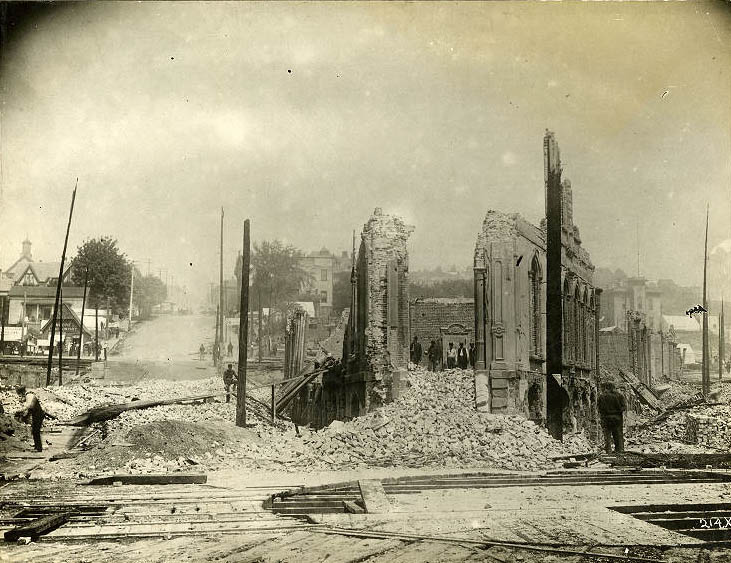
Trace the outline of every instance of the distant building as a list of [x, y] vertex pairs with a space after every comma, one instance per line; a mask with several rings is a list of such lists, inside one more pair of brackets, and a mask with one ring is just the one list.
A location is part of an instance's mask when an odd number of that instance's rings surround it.
[[312, 252], [299, 258], [300, 265], [307, 273], [310, 277], [302, 284], [301, 291], [305, 294], [312, 294], [319, 297], [320, 311], [320, 316], [327, 317], [330, 309], [332, 308], [333, 288], [333, 277], [336, 265], [336, 257], [325, 248], [323, 248], [319, 251]]
[[662, 330], [662, 290], [653, 282], [649, 282], [643, 277], [633, 277], [625, 280], [616, 286], [604, 289], [602, 297], [602, 319], [600, 323], [600, 328], [615, 326], [626, 331], [627, 317], [628, 312], [639, 313], [643, 317], [646, 327], [652, 331]]
[[[14, 285], [31, 286], [43, 286], [54, 285], [57, 283], [61, 262], [49, 262], [35, 261], [32, 256], [32, 244], [30, 240], [26, 239], [22, 244], [21, 256], [4, 272], [4, 276], [12, 279]], [[64, 282], [68, 281], [71, 267], [69, 262], [64, 271], [63, 278]]]

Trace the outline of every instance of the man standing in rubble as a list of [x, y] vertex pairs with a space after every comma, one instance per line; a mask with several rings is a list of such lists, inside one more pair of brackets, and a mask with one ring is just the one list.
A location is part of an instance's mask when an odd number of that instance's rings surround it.
[[236, 393], [237, 376], [236, 372], [232, 369], [232, 364], [228, 364], [228, 366], [223, 375], [223, 380], [226, 392], [226, 402], [229, 403], [230, 401], [230, 395], [231, 389], [233, 386], [233, 392]]
[[422, 347], [418, 340], [417, 336], [414, 336], [410, 349], [411, 362], [419, 366], [422, 356]]
[[432, 340], [429, 347], [427, 351], [428, 361], [428, 369], [433, 372], [437, 370], [437, 362], [439, 351], [435, 340]]
[[18, 386], [16, 391], [20, 399], [24, 402], [23, 406], [24, 408], [16, 413], [16, 418], [26, 423], [30, 420], [31, 427], [35, 451], [42, 452], [41, 428], [45, 417], [45, 413], [35, 393], [27, 391], [25, 386]]
[[598, 399], [597, 404], [601, 419], [601, 422], [605, 440], [605, 449], [606, 453], [612, 453], [612, 441], [614, 444], [615, 452], [623, 452], [624, 448], [623, 429], [623, 414], [626, 409], [626, 403], [623, 395], [615, 389], [614, 383], [610, 382], [606, 382], [603, 386], [603, 390]]

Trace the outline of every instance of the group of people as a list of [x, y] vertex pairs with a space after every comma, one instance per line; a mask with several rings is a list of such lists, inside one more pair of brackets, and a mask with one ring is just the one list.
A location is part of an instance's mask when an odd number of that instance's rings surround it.
[[[458, 368], [463, 369], [474, 368], [476, 355], [474, 343], [469, 343], [469, 350], [462, 341], [456, 349], [453, 342], [449, 342], [446, 357], [446, 369]], [[444, 369], [443, 352], [441, 342], [432, 339], [426, 353], [429, 371], [440, 371]], [[410, 361], [415, 364], [420, 365], [423, 355], [423, 350], [417, 336], [414, 336], [410, 346]]]

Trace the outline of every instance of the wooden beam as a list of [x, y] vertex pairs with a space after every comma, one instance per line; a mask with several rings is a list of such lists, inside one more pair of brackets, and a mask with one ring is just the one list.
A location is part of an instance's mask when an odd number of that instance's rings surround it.
[[5, 532], [4, 537], [5, 541], [9, 542], [13, 542], [23, 537], [29, 537], [33, 539], [50, 532], [56, 529], [67, 522], [70, 516], [70, 512], [62, 512], [64, 513], [52, 514], [39, 518], [21, 526], [19, 526]]
[[207, 482], [207, 474], [201, 474], [169, 473], [171, 474], [128, 474], [105, 476], [93, 478], [79, 484], [86, 485], [110, 485], [120, 482], [124, 485], [160, 485], [183, 484], [203, 484]]

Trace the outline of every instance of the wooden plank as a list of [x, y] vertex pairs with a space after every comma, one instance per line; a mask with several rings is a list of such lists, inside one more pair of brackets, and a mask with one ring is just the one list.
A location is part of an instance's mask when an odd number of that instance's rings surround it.
[[358, 481], [362, 500], [366, 513], [372, 513], [374, 514], [390, 512], [390, 505], [383, 486], [379, 479], [366, 479]]
[[105, 476], [93, 478], [79, 484], [86, 485], [111, 485], [120, 481], [123, 485], [159, 485], [182, 484], [202, 484], [207, 482], [207, 474], [202, 474], [170, 473], [172, 474], [128, 474]]
[[68, 521], [70, 513], [64, 513], [52, 514], [37, 519], [20, 526], [14, 528], [5, 532], [4, 537], [5, 541], [12, 542], [16, 541], [22, 537], [28, 537], [35, 539], [56, 529]]

